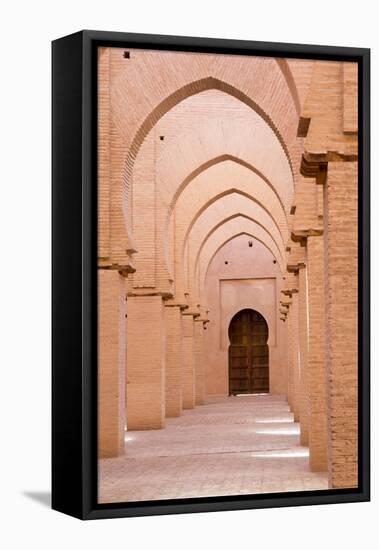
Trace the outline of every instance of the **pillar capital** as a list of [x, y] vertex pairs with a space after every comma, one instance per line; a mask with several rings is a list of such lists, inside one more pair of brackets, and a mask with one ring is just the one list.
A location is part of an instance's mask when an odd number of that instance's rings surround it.
[[194, 317], [194, 320], [197, 316], [198, 317], [202, 314], [196, 308], [192, 307], [189, 306], [188, 308], [183, 310], [182, 313], [183, 316], [190, 316], [190, 315]]
[[305, 263], [306, 259], [306, 246], [305, 248], [306, 241], [298, 243], [300, 242], [293, 243], [287, 257], [287, 269], [288, 273], [297, 273], [300, 267]]
[[[294, 287], [290, 287], [292, 288], [287, 288], [282, 290], [281, 292], [285, 295], [291, 297], [292, 297], [293, 294], [298, 293], [298, 289]], [[290, 305], [293, 303], [291, 302], [289, 305]]]
[[120, 263], [112, 263], [110, 259], [100, 258], [98, 260], [98, 269], [118, 271], [122, 276], [126, 278], [130, 274], [134, 273], [136, 270], [134, 266], [130, 263], [132, 262], [119, 264]]
[[291, 273], [298, 273], [300, 269], [302, 269], [306, 267], [306, 266], [305, 262], [296, 262], [298, 263], [291, 264], [287, 264], [287, 271]]
[[157, 290], [153, 289], [144, 289], [140, 288], [142, 289], [133, 289], [128, 291], [127, 293], [127, 297], [147, 297], [160, 296], [165, 301], [172, 298], [173, 297], [172, 293]]
[[301, 246], [306, 246], [306, 241], [309, 236], [319, 236], [323, 234], [323, 228], [321, 227], [311, 227], [309, 228], [304, 228], [293, 230], [291, 232], [291, 240], [294, 242], [299, 242]]
[[300, 167], [300, 173], [305, 177], [316, 177], [321, 173], [326, 173], [329, 162], [358, 162], [358, 154], [354, 152], [346, 152], [342, 150], [340, 151], [330, 151], [318, 152], [304, 151], [302, 157]]
[[327, 158], [327, 153], [317, 153], [303, 152], [300, 167], [300, 173], [305, 177], [316, 177], [318, 173], [322, 172], [326, 172], [328, 159]]
[[167, 298], [164, 303], [165, 307], [178, 307], [182, 311], [188, 308], [189, 307], [188, 304], [181, 302], [181, 301], [174, 298]]
[[199, 316], [194, 318], [194, 321], [197, 322], [201, 322], [205, 325], [210, 322], [208, 318], [200, 314]]

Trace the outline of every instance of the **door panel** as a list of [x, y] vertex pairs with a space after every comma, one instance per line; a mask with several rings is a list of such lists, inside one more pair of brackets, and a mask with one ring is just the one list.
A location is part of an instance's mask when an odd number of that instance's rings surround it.
[[268, 329], [267, 324], [263, 317], [257, 312], [253, 310], [241, 310], [232, 320], [229, 329], [230, 346], [229, 349], [229, 394], [248, 393], [267, 393], [269, 390], [269, 356], [267, 343], [268, 337]]

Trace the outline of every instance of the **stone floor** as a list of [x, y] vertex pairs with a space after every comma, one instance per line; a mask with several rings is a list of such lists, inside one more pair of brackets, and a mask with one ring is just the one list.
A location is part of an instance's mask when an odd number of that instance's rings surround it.
[[282, 396], [256, 395], [252, 396], [239, 396], [206, 400], [206, 404], [184, 412], [180, 418], [168, 419], [164, 430], [125, 431], [126, 456], [110, 459], [101, 459], [99, 466], [99, 502], [103, 503], [208, 496], [233, 495], [328, 489], [327, 474], [310, 472], [308, 464], [308, 448], [299, 445], [299, 424], [294, 422], [287, 403]]

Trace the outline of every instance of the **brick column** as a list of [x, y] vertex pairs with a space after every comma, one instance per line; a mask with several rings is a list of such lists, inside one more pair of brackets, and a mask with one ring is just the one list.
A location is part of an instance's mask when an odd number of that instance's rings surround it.
[[288, 365], [287, 369], [288, 375], [288, 403], [290, 408], [292, 412], [294, 412], [295, 402], [295, 370], [293, 364], [295, 339], [294, 330], [294, 311], [292, 299], [292, 294], [291, 297], [291, 304], [288, 311], [287, 318], [287, 326], [288, 348]]
[[166, 329], [167, 333], [166, 340], [166, 374], [165, 378], [166, 384], [165, 395], [166, 417], [175, 417], [180, 416], [182, 409], [182, 371], [183, 363], [182, 336], [182, 318], [180, 305], [169, 304], [165, 304]]
[[324, 236], [309, 236], [307, 240], [307, 269], [308, 273], [309, 341], [308, 366], [310, 394], [310, 425], [309, 438], [310, 466], [312, 471], [327, 471], [327, 450], [328, 446], [327, 423], [326, 384], [325, 359], [327, 352], [325, 346], [325, 301], [324, 296], [325, 292], [324, 269]]
[[357, 296], [358, 226], [358, 191], [357, 162], [329, 162], [325, 194], [325, 241], [326, 290], [325, 299], [327, 326], [326, 333], [328, 392], [329, 455], [329, 474], [331, 488], [355, 487], [358, 482], [357, 416], [358, 415], [357, 384], [358, 371], [357, 364], [358, 333], [357, 328]]
[[300, 421], [300, 405], [299, 401], [300, 395], [300, 375], [299, 352], [299, 342], [298, 338], [299, 332], [299, 301], [298, 292], [294, 292], [292, 295], [292, 304], [290, 314], [290, 341], [291, 343], [290, 348], [289, 361], [290, 377], [292, 389], [292, 403], [291, 407], [294, 417], [295, 422]]
[[182, 388], [183, 402], [183, 409], [192, 409], [195, 405], [195, 356], [194, 333], [194, 315], [186, 311], [182, 315], [182, 324], [183, 332], [182, 349], [183, 353], [182, 357], [183, 371], [183, 384]]
[[309, 435], [309, 417], [310, 413], [309, 392], [308, 369], [308, 305], [307, 270], [304, 264], [299, 266], [299, 291], [298, 295], [299, 315], [299, 341], [300, 363], [300, 393], [299, 398], [300, 420], [300, 439], [301, 445], [308, 445]]
[[203, 341], [204, 335], [203, 321], [200, 319], [194, 321], [194, 345], [195, 367], [195, 404], [198, 405], [204, 404], [205, 396], [205, 374]]
[[125, 311], [126, 299], [124, 277], [114, 270], [98, 269], [98, 276], [98, 408], [98, 448], [100, 457], [114, 457], [124, 453], [125, 410]]
[[165, 424], [165, 330], [164, 305], [161, 295], [151, 296], [128, 296], [127, 307], [127, 342], [129, 342], [127, 357], [127, 429], [146, 429], [163, 428]]

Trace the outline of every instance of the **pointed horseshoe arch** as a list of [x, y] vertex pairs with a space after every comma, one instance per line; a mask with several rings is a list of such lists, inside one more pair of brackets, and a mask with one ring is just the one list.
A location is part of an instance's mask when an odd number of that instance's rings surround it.
[[213, 89], [221, 91], [230, 95], [241, 101], [254, 110], [267, 124], [271, 129], [279, 141], [287, 159], [293, 176], [294, 172], [291, 157], [286, 143], [279, 130], [269, 115], [254, 101], [240, 90], [232, 85], [226, 82], [213, 77], [207, 77], [189, 83], [174, 92], [163, 100], [160, 104], [155, 107], [145, 119], [137, 131], [132, 142], [126, 157], [123, 176], [123, 202], [124, 214], [127, 225], [130, 225], [128, 209], [129, 188], [135, 160], [139, 150], [145, 138], [149, 132], [162, 116], [163, 116], [176, 105], [187, 98], [207, 90]]

